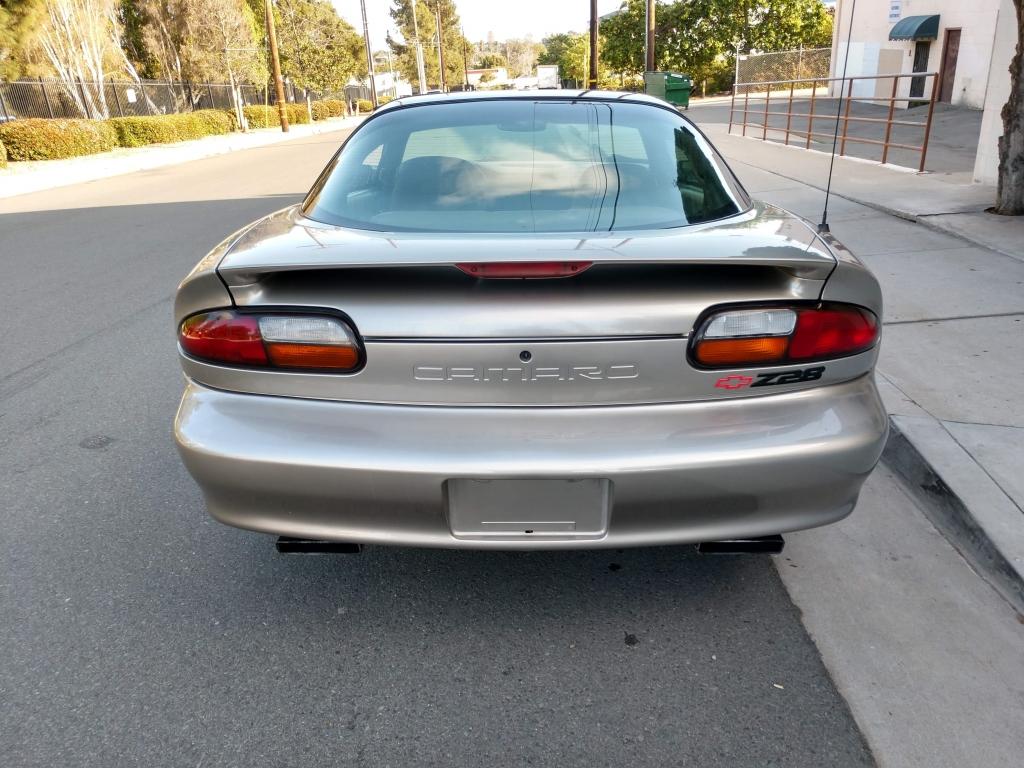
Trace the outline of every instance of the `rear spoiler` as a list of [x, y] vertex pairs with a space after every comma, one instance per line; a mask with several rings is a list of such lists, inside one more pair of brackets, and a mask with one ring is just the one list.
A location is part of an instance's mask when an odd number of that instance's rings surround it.
[[757, 203], [750, 210], [724, 220], [675, 229], [603, 233], [502, 234], [394, 233], [341, 228], [319, 223], [303, 217], [297, 206], [269, 215], [243, 232], [227, 250], [216, 269], [228, 286], [239, 287], [256, 283], [269, 274], [290, 271], [314, 271], [339, 269], [453, 266], [458, 263], [585, 261], [597, 264], [666, 264], [764, 266], [781, 269], [802, 279], [825, 280], [837, 264], [834, 255], [805, 222], [784, 210]]

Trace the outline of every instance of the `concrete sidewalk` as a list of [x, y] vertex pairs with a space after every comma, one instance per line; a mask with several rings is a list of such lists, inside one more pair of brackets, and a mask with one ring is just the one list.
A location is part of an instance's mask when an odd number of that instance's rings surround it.
[[[910, 483], [931, 518], [976, 569], [1020, 611], [1024, 612], [1024, 396], [1016, 384], [1024, 375], [1024, 219], [993, 216], [983, 212], [994, 200], [994, 190], [943, 175], [925, 174], [840, 158], [836, 159], [829, 218], [832, 232], [864, 260], [881, 281], [886, 304], [884, 338], [879, 366], [880, 383], [894, 429], [885, 460]], [[706, 131], [754, 196], [788, 209], [816, 223], [821, 219], [830, 156], [726, 134], [726, 125], [714, 119], [714, 112], [694, 109], [688, 115]]]
[[293, 125], [286, 134], [278, 128], [256, 129], [248, 132], [206, 137], [198, 140], [133, 148], [123, 148], [100, 154], [59, 160], [20, 162], [13, 162], [5, 169], [0, 169], [0, 198], [9, 197], [34, 192], [192, 161], [239, 150], [247, 149], [354, 127], [365, 118], [351, 117], [331, 119], [310, 124]]

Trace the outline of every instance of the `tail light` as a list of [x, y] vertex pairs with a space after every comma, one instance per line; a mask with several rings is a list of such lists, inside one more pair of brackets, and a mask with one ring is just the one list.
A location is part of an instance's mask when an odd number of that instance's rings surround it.
[[179, 335], [180, 346], [189, 356], [208, 362], [238, 366], [295, 370], [312, 370], [344, 373], [357, 369], [363, 363], [363, 351], [354, 330], [340, 318], [326, 315], [244, 314], [230, 310], [219, 310], [190, 316], [181, 324]]
[[815, 361], [858, 354], [872, 348], [878, 340], [878, 319], [873, 313], [863, 307], [841, 304], [824, 304], [813, 307], [736, 309], [716, 312], [703, 322], [691, 345], [693, 360], [703, 368], [727, 368]]
[[592, 266], [592, 262], [586, 261], [568, 261], [566, 262], [515, 262], [475, 263], [456, 263], [456, 267], [467, 274], [480, 278], [553, 278], [574, 276], [586, 270]]

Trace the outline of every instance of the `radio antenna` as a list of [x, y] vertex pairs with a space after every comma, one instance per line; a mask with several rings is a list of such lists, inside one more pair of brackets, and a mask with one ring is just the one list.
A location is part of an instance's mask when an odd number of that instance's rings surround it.
[[[855, 13], [857, 0], [853, 0], [851, 10], [845, 54], [840, 89], [829, 169], [822, 219], [818, 227], [818, 233], [829, 233], [828, 214], [828, 207], [838, 138], [839, 126], [843, 107], [848, 63], [850, 55], [850, 49], [852, 37], [853, 22]], [[837, 20], [841, 24], [841, 15]]]

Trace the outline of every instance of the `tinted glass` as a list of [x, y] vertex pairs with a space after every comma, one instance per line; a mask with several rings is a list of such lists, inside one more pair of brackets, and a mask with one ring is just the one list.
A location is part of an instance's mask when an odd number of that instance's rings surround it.
[[722, 218], [739, 212], [748, 204], [732, 176], [708, 144], [679, 116], [658, 107], [626, 103], [516, 99], [424, 105], [386, 112], [372, 119], [352, 137], [307, 199], [303, 212], [315, 220], [358, 228], [387, 231], [482, 232], [575, 232], [678, 227]]

